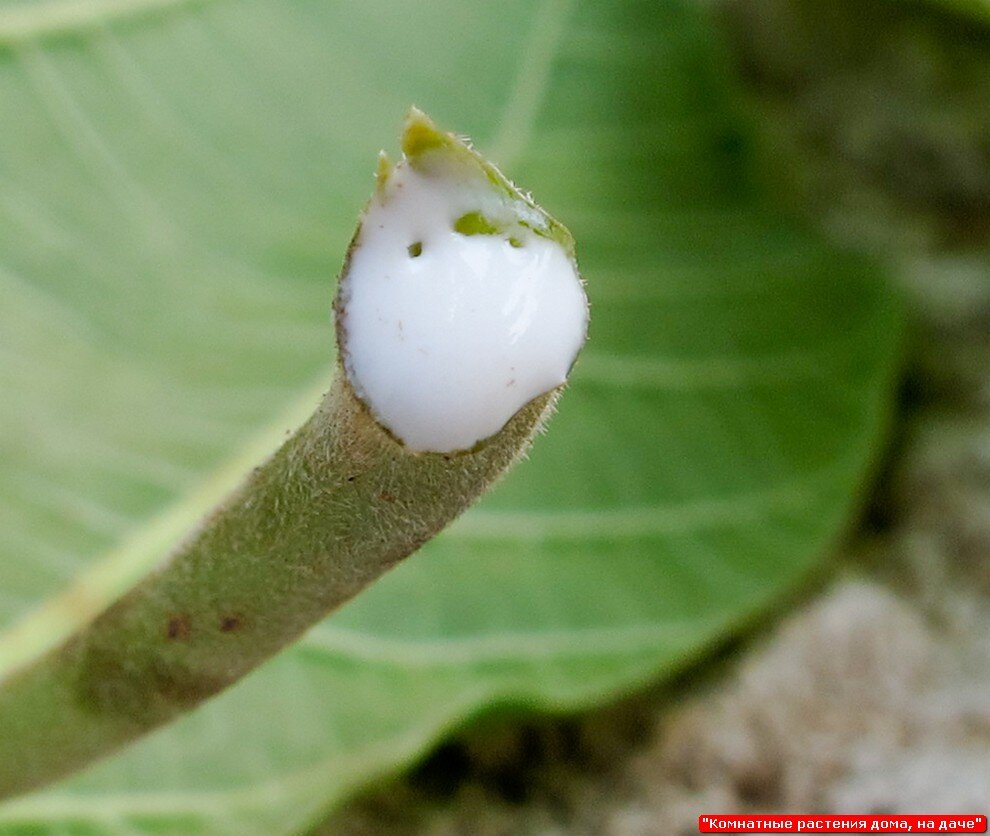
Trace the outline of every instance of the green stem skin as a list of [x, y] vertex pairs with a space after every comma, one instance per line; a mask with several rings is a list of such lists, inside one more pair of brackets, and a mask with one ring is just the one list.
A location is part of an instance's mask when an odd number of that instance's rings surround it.
[[[523, 454], [553, 408], [561, 386], [530, 401], [499, 432], [466, 451], [449, 454], [412, 452], [380, 425], [352, 388], [341, 363], [335, 381], [315, 414], [192, 533], [161, 566], [63, 643], [0, 681], [0, 799], [42, 786], [78, 769], [172, 719], [237, 681], [415, 550], [461, 513]], [[575, 247], [568, 231], [459, 138], [439, 131], [426, 116], [413, 108], [407, 119], [402, 146], [409, 163], [425, 173], [454, 165], [476, 172], [512, 205], [536, 233], [558, 241], [573, 261]], [[339, 324], [348, 275], [348, 254], [335, 304]], [[390, 175], [391, 165], [381, 156], [377, 175], [380, 188]], [[338, 341], [346, 354], [346, 333], [338, 326]], [[360, 225], [351, 248], [358, 245]]]
[[557, 398], [556, 390], [531, 401], [495, 436], [470, 451], [455, 454], [411, 453], [379, 426], [353, 392], [342, 369], [315, 415], [219, 507], [169, 560], [76, 635], [0, 685], [0, 799], [52, 782], [181, 714], [235, 682], [415, 550], [457, 516], [523, 453]]

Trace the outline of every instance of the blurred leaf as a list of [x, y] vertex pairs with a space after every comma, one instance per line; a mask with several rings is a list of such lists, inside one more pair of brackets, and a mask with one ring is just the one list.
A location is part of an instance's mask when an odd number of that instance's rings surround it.
[[967, 15], [982, 23], [986, 23], [990, 22], [990, 0], [929, 0], [933, 5], [948, 8]]
[[68, 783], [0, 807], [0, 831], [267, 834], [295, 831], [360, 783], [413, 757], [454, 724], [495, 703], [552, 709], [585, 705], [679, 667], [787, 593], [817, 565], [849, 516], [883, 426], [897, 352], [898, 311], [871, 263], [830, 249], [770, 208], [749, 176], [749, 134], [709, 20], [693, 2], [419, 3], [293, 0], [0, 2], [0, 383], [0, 613], [11, 623], [87, 569], [85, 585], [0, 641], [0, 659], [10, 664], [57, 638], [72, 622], [144, 570], [311, 407], [328, 376], [330, 282], [372, 181], [375, 149], [391, 144], [404, 109], [413, 101], [450, 128], [465, 132], [574, 231], [593, 304], [592, 336], [558, 417], [531, 457], [483, 505], [292, 649], [204, 708]]

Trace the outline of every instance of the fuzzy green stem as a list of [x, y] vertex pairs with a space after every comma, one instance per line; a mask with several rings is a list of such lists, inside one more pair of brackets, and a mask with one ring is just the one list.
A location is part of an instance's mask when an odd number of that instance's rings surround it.
[[[0, 799], [29, 790], [63, 777], [183, 713], [237, 681], [434, 536], [487, 489], [526, 449], [555, 403], [560, 386], [527, 402], [498, 432], [466, 451], [453, 453], [413, 452], [381, 424], [358, 396], [342, 363], [334, 383], [314, 415], [186, 538], [160, 566], [74, 635], [0, 681]], [[427, 171], [455, 164], [460, 172], [470, 170], [518, 209], [521, 219], [539, 234], [558, 241], [573, 262], [573, 244], [567, 231], [518, 191], [500, 173], [455, 136], [439, 132], [424, 115], [414, 110], [408, 119], [403, 145], [409, 165]], [[383, 157], [379, 163], [378, 190], [385, 190], [392, 169]], [[360, 238], [360, 227], [343, 270], [342, 286], [346, 285], [350, 261]], [[338, 327], [338, 339], [346, 356], [347, 329]], [[339, 327], [345, 301], [336, 300]]]
[[157, 570], [72, 638], [0, 685], [0, 798], [52, 782], [181, 714], [239, 679], [419, 547], [477, 498], [525, 449], [555, 399], [556, 391], [538, 398], [521, 410], [499, 434], [471, 451], [456, 454], [410, 453], [377, 424], [340, 373], [315, 415], [264, 464]]

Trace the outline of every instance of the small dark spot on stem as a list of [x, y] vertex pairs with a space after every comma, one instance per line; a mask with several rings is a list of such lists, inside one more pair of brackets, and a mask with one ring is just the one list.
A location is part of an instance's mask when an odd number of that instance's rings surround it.
[[166, 628], [166, 637], [170, 640], [185, 640], [189, 638], [191, 631], [191, 622], [188, 614], [178, 614], [169, 617]]
[[242, 619], [240, 615], [232, 614], [223, 617], [220, 623], [220, 630], [223, 632], [232, 632], [238, 630], [242, 625]]
[[356, 475], [350, 475], [346, 477], [346, 481], [349, 482], [353, 482], [357, 479]]

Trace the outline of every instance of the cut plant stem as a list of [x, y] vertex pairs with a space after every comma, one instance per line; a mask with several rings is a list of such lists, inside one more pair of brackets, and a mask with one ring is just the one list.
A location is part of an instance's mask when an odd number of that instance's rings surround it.
[[575, 267], [571, 242], [567, 233], [460, 142], [438, 133], [420, 114], [413, 114], [405, 135], [406, 158], [392, 169], [381, 159], [378, 187], [368, 207], [340, 287], [338, 302], [338, 331], [349, 379], [377, 419], [410, 449], [445, 453], [466, 449], [497, 432], [524, 404], [564, 383], [587, 331], [587, 303]]
[[0, 798], [26, 791], [66, 775], [191, 708], [235, 682], [432, 537], [481, 495], [526, 449], [552, 408], [586, 333], [587, 309], [569, 234], [468, 146], [414, 110], [408, 118], [403, 139], [404, 158], [393, 168], [382, 157], [377, 187], [348, 252], [335, 305], [341, 361], [336, 379], [313, 416], [141, 582], [69, 639], [0, 682]]

